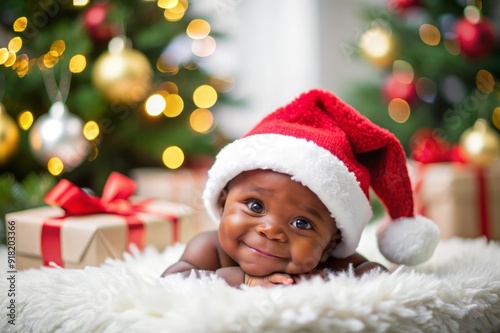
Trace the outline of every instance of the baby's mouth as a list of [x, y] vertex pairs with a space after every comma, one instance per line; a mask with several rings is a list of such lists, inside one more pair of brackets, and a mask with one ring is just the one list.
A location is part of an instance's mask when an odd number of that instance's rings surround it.
[[265, 257], [280, 259], [284, 259], [284, 258], [267, 252], [257, 249], [245, 243], [245, 244], [250, 250], [251, 251]]

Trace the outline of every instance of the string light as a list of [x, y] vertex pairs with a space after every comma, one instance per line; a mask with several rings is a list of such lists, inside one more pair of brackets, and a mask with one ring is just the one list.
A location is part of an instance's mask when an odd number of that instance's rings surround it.
[[150, 115], [151, 116], [157, 116], [161, 114], [164, 110], [166, 106], [166, 102], [164, 98], [161, 94], [154, 94], [150, 96], [149, 96], [147, 100], [146, 99], [145, 107], [146, 113]]
[[193, 130], [200, 133], [206, 133], [212, 128], [213, 124], [213, 116], [211, 112], [209, 110], [205, 109], [196, 109], [191, 113], [190, 118], [190, 124]]
[[496, 128], [500, 129], [500, 106], [494, 109], [492, 116], [492, 120]]
[[157, 4], [158, 6], [159, 7], [165, 9], [169, 9], [173, 8], [178, 5], [179, 0], [158, 0]]
[[166, 8], [164, 12], [164, 16], [166, 20], [170, 22], [174, 22], [178, 21], [183, 18], [184, 15], [188, 7], [188, 2], [185, 0], [180, 0], [176, 5], [170, 8]]
[[495, 84], [495, 80], [493, 76], [489, 71], [483, 69], [478, 71], [476, 75], [476, 84], [478, 88], [478, 89], [487, 94], [491, 93], [493, 91]]
[[73, 5], [76, 7], [81, 7], [86, 6], [89, 2], [89, 0], [73, 0]]
[[85, 56], [81, 55], [82, 54], [77, 54], [71, 58], [69, 64], [69, 68], [72, 73], [81, 73], [85, 69], [87, 64]]
[[62, 173], [64, 169], [64, 165], [62, 161], [57, 157], [51, 157], [47, 163], [47, 169], [52, 175], [57, 176]]
[[410, 113], [410, 107], [408, 103], [404, 99], [398, 98], [393, 98], [389, 104], [388, 109], [390, 117], [396, 122], [400, 123], [404, 123], [409, 119]]
[[207, 37], [210, 32], [211, 28], [209, 23], [206, 21], [202, 19], [193, 19], [188, 25], [186, 29], [186, 32], [189, 37], [193, 39], [202, 39], [206, 37]]
[[435, 26], [431, 24], [422, 24], [420, 27], [419, 31], [419, 35], [422, 41], [426, 44], [431, 46], [435, 46], [439, 44], [441, 37], [441, 35], [438, 28]]
[[202, 85], [197, 88], [196, 89], [193, 94], [193, 100], [196, 106], [200, 108], [209, 108], [213, 106], [216, 102], [217, 100], [217, 93], [213, 87], [209, 85]]
[[182, 150], [178, 147], [176, 146], [170, 146], [165, 149], [162, 155], [162, 160], [165, 166], [170, 169], [176, 169], [180, 167], [183, 163], [184, 161], [184, 154]]
[[90, 141], [94, 140], [95, 139], [99, 136], [100, 132], [100, 130], [98, 124], [94, 121], [88, 121], [83, 127], [83, 134], [86, 139]]
[[14, 52], [14, 53], [18, 52], [21, 48], [23, 43], [22, 44], [22, 39], [19, 37], [15, 37], [11, 39], [8, 44], [8, 48], [9, 50]]
[[184, 102], [181, 96], [177, 94], [170, 94], [165, 98], [166, 104], [166, 106], [164, 111], [163, 112], [165, 116], [170, 117], [175, 117], [177, 116], [183, 111], [184, 107]]
[[16, 32], [22, 32], [26, 29], [27, 25], [27, 18], [25, 17], [18, 17], [20, 18], [16, 19], [13, 25], [13, 30]]
[[193, 41], [191, 49], [193, 53], [197, 56], [201, 57], [205, 57], [209, 56], [215, 52], [216, 48], [216, 42], [214, 38], [210, 36], [208, 36], [202, 39], [197, 39]]
[[410, 63], [407, 62], [402, 60], [396, 60], [393, 64], [393, 75], [396, 79], [402, 83], [406, 84], [410, 84], [413, 81], [414, 77], [414, 72], [413, 68]]
[[18, 123], [21, 129], [25, 130], [26, 132], [31, 127], [34, 121], [34, 119], [33, 114], [29, 111], [23, 111], [18, 117]]

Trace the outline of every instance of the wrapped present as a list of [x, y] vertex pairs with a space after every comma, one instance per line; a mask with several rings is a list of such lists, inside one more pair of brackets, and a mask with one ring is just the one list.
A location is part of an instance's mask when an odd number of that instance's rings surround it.
[[192, 236], [200, 232], [217, 228], [208, 216], [203, 205], [202, 195], [207, 178], [208, 166], [197, 167], [173, 170], [168, 170], [160, 168], [140, 168], [131, 170], [130, 174], [137, 184], [137, 195], [157, 198], [187, 205], [193, 208], [192, 220], [194, 232]]
[[190, 234], [192, 209], [188, 206], [156, 199], [131, 197], [135, 190], [135, 181], [118, 173], [112, 173], [107, 181], [101, 198], [88, 194], [67, 180], [62, 180], [45, 196], [45, 201], [51, 205], [7, 214], [5, 222], [15, 226], [16, 240], [16, 268], [20, 270], [54, 264], [62, 267], [77, 268], [89, 265], [99, 265], [107, 258], [121, 259], [123, 254], [133, 245], [141, 249], [150, 243], [160, 251], [172, 244], [181, 240], [183, 234]]
[[436, 222], [440, 228], [442, 238], [460, 237], [465, 238], [473, 238], [484, 236], [490, 239], [500, 240], [500, 182], [500, 161], [497, 160], [487, 167], [478, 167], [468, 163], [457, 153], [457, 146], [445, 145], [432, 138], [423, 140], [413, 151], [412, 157], [416, 160], [410, 162], [409, 169], [414, 191], [415, 209], [417, 213], [427, 216]]

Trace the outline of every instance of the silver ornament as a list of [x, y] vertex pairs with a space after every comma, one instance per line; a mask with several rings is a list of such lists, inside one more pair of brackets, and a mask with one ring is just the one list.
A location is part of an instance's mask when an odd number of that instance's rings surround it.
[[58, 101], [51, 106], [48, 113], [39, 117], [36, 121], [29, 133], [29, 139], [30, 145], [33, 155], [38, 162], [45, 166], [52, 157], [57, 157], [63, 162], [65, 171], [69, 171], [81, 164], [88, 154], [90, 150], [90, 145], [83, 135], [82, 131], [83, 125], [83, 121], [75, 115], [71, 114], [66, 106], [63, 102]]

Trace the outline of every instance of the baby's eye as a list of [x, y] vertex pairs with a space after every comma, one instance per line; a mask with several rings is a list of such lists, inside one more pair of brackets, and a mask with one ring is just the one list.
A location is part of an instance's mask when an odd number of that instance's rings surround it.
[[306, 220], [302, 219], [295, 219], [295, 220], [291, 222], [291, 225], [299, 229], [305, 230], [310, 229], [312, 229], [312, 224]]
[[259, 214], [261, 214], [265, 212], [264, 206], [260, 202], [251, 200], [247, 204], [248, 208], [253, 212]]

